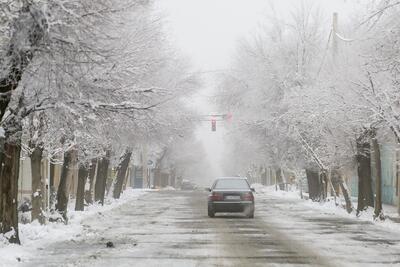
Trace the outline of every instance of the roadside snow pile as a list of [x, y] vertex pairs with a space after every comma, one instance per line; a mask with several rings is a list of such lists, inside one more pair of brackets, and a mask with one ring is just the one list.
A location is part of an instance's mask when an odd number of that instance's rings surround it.
[[255, 189], [256, 194], [267, 194], [272, 196], [288, 198], [294, 199], [293, 198], [299, 199], [300, 197], [300, 193], [296, 190], [289, 188], [288, 191], [276, 190], [276, 189], [275, 185], [269, 186], [265, 186], [261, 184], [255, 183], [250, 186]]
[[85, 218], [114, 209], [124, 204], [135, 200], [150, 190], [134, 189], [130, 188], [123, 192], [120, 199], [106, 198], [104, 206], [97, 203], [86, 207], [85, 211], [74, 211], [74, 201], [70, 201], [68, 208], [68, 224], [66, 225], [62, 223], [49, 223], [45, 225], [41, 225], [36, 221], [29, 224], [19, 224], [19, 231], [21, 246], [8, 243], [6, 238], [2, 235], [0, 235], [0, 266], [12, 266], [28, 255], [34, 254], [37, 249], [48, 244], [71, 239], [79, 239], [83, 230], [82, 222]]
[[166, 186], [168, 187], [164, 187], [159, 190], [166, 191], [175, 191], [176, 189], [175, 188], [171, 186]]
[[[255, 190], [256, 194], [272, 196], [273, 197], [295, 200], [298, 205], [302, 205], [306, 207], [327, 215], [339, 216], [356, 219], [364, 221], [372, 222], [377, 225], [390, 229], [400, 231], [400, 223], [395, 222], [389, 219], [389, 218], [384, 221], [375, 221], [373, 218], [374, 213], [374, 209], [370, 208], [364, 211], [357, 217], [355, 209], [350, 215], [345, 208], [345, 201], [341, 198], [337, 198], [335, 203], [335, 199], [329, 199], [324, 202], [315, 202], [309, 199], [307, 200], [300, 198], [300, 192], [295, 189], [287, 191], [277, 190], [275, 186], [266, 186], [259, 184], [252, 184], [252, 186]], [[395, 207], [384, 204], [383, 211], [386, 216], [398, 218], [397, 211]], [[357, 202], [353, 202], [353, 208], [357, 207]]]
[[[352, 213], [348, 213], [345, 208], [345, 203], [343, 199], [339, 199], [337, 204], [333, 200], [322, 202], [314, 202], [311, 200], [301, 202], [301, 204], [315, 210], [319, 210], [321, 213], [350, 218], [355, 218], [359, 220], [371, 222], [382, 227], [393, 230], [400, 231], [400, 223], [395, 222], [388, 218], [383, 221], [378, 220], [374, 220], [374, 208], [369, 208], [359, 214], [359, 216], [356, 215], [356, 211], [357, 203], [355, 202], [352, 203], [354, 209]], [[385, 205], [387, 210], [383, 206], [383, 212], [385, 215], [389, 215], [393, 216], [398, 217], [398, 214], [393, 214], [393, 207]]]
[[251, 187], [255, 189], [256, 193], [262, 193], [269, 192], [272, 187], [273, 186], [265, 186], [261, 184], [257, 183], [253, 183], [255, 184], [251, 184]]

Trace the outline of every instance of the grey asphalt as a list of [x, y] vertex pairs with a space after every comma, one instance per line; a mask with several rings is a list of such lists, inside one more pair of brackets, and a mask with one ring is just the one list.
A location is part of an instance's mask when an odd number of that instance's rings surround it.
[[[327, 212], [316, 213], [295, 200], [283, 199], [266, 195], [256, 195], [256, 210], [255, 219], [249, 219], [240, 214], [221, 214], [214, 218], [208, 218], [206, 212], [206, 192], [194, 191], [157, 191], [143, 195], [139, 199], [108, 212], [100, 213], [84, 221], [84, 232], [78, 236], [71, 237], [69, 241], [52, 244], [39, 250], [37, 254], [30, 259], [26, 259], [18, 266], [240, 266], [400, 266], [400, 235], [382, 228], [361, 220], [336, 216]], [[106, 243], [112, 241], [115, 248], [107, 248]]]

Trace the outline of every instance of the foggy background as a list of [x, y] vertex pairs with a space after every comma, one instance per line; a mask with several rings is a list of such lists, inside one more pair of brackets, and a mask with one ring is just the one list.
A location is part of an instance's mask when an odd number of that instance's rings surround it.
[[[234, 56], [238, 41], [253, 37], [259, 28], [265, 24], [269, 16], [277, 16], [284, 21], [290, 20], [292, 12], [299, 8], [302, 4], [319, 9], [322, 15], [326, 17], [327, 35], [328, 35], [333, 12], [338, 12], [342, 22], [349, 18], [357, 6], [361, 4], [360, 1], [332, 0], [311, 0], [307, 1], [289, 0], [206, 0], [159, 0], [156, 6], [166, 23], [165, 30], [168, 36], [172, 41], [194, 65], [194, 67], [201, 75], [204, 87], [189, 104], [201, 114], [206, 115], [217, 113], [225, 113], [229, 110], [218, 110], [214, 104], [216, 96], [216, 83], [219, 74], [231, 66], [231, 60]], [[224, 128], [225, 122], [217, 122], [217, 131], [212, 133], [210, 121], [203, 121], [196, 131], [196, 136], [203, 145], [206, 157], [199, 156], [198, 160], [204, 162], [198, 166], [208, 166], [208, 170], [191, 168], [189, 177], [183, 179], [190, 179], [203, 186], [209, 185], [216, 176], [228, 176], [237, 174], [223, 168], [223, 163], [236, 156], [225, 153], [229, 144], [224, 142], [224, 135], [229, 134]], [[235, 113], [232, 118], [235, 120]]]

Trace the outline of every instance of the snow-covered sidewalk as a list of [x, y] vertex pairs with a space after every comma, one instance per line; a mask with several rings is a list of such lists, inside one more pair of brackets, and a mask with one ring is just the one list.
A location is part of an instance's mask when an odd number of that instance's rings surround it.
[[48, 246], [52, 243], [64, 241], [73, 238], [79, 240], [79, 239], [84, 228], [82, 221], [92, 216], [112, 210], [121, 206], [122, 205], [135, 200], [150, 190], [134, 189], [128, 189], [123, 192], [120, 199], [106, 198], [104, 206], [97, 204], [91, 205], [85, 208], [85, 211], [74, 211], [74, 202], [70, 201], [68, 209], [68, 224], [66, 225], [62, 223], [49, 223], [45, 225], [41, 225], [36, 221], [29, 224], [20, 224], [19, 226], [21, 245], [9, 244], [4, 237], [5, 236], [0, 235], [0, 266], [13, 266], [19, 261], [36, 253], [41, 247]]
[[268, 223], [283, 233], [286, 237], [294, 242], [318, 252], [323, 257], [329, 259], [334, 266], [400, 266], [399, 252], [400, 248], [400, 224], [390, 220], [382, 221], [373, 221], [373, 210], [367, 210], [358, 218], [355, 213], [348, 214], [344, 208], [336, 205], [334, 201], [322, 203], [301, 199], [298, 192], [275, 191], [274, 187], [265, 187], [254, 185], [258, 192], [256, 196], [257, 206], [255, 217], [268, 218]]

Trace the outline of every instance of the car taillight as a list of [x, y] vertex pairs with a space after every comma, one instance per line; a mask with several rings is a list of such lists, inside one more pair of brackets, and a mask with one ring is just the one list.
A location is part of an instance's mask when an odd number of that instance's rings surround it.
[[250, 192], [246, 193], [242, 195], [242, 200], [247, 201], [253, 201], [254, 199], [254, 197], [252, 193]]
[[210, 196], [210, 200], [214, 201], [218, 201], [223, 200], [223, 194], [221, 193], [213, 192]]

